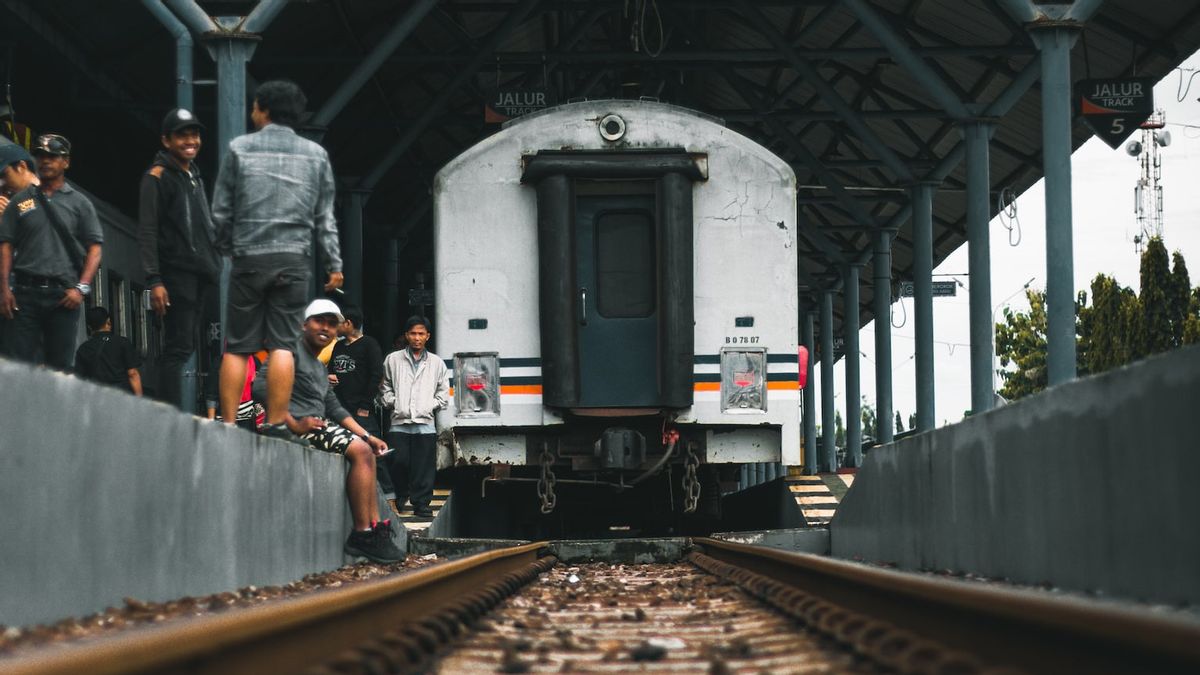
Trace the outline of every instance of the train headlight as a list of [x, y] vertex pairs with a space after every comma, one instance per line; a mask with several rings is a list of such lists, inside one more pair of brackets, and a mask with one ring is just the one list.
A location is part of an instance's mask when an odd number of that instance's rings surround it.
[[767, 395], [766, 351], [762, 349], [723, 349], [720, 355], [721, 375], [720, 387], [722, 412], [766, 412]]
[[454, 391], [456, 417], [467, 417], [498, 416], [500, 412], [500, 394], [498, 353], [465, 353], [455, 354], [454, 361], [455, 384]]

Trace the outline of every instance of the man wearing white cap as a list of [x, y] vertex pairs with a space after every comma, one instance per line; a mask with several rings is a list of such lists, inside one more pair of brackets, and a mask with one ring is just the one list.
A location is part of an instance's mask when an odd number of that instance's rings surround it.
[[[307, 306], [300, 336], [294, 348], [295, 378], [282, 432], [272, 429], [262, 432], [269, 435], [298, 437], [317, 449], [344, 455], [351, 466], [345, 483], [354, 527], [343, 548], [347, 554], [364, 557], [379, 563], [396, 562], [404, 557], [391, 539], [390, 520], [379, 521], [378, 504], [375, 485], [375, 457], [388, 449], [383, 440], [370, 435], [342, 406], [329, 385], [326, 368], [317, 357], [321, 350], [335, 339], [337, 329], [344, 319], [336, 304], [327, 299], [316, 299]], [[256, 399], [261, 395], [262, 383], [255, 379]]]

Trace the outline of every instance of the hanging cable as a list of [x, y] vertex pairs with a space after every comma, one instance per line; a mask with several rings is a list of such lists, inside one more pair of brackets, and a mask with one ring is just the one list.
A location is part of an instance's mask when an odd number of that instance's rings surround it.
[[[901, 328], [907, 324], [907, 310], [904, 304], [903, 298], [900, 298], [899, 301], [892, 306], [891, 317], [891, 325], [895, 328]], [[899, 305], [902, 318], [899, 324], [895, 320], [896, 314], [895, 305]]]
[[[1200, 72], [1198, 69], [1185, 69], [1178, 66], [1175, 70], [1179, 72], [1179, 81], [1177, 85], [1177, 102], [1182, 102], [1187, 96], [1190, 91], [1191, 86], [1194, 79]], [[1191, 73], [1187, 79], [1185, 87], [1184, 78], [1185, 71]]]
[[1009, 232], [1009, 246], [1014, 247], [1019, 245], [1022, 238], [1015, 193], [1011, 187], [1004, 187], [999, 193], [997, 199], [997, 216], [1002, 226]]
[[641, 7], [639, 22], [641, 42], [645, 49], [647, 55], [652, 58], [656, 58], [661, 54], [665, 47], [664, 30], [662, 18], [657, 4], [657, 0], [649, 0], [649, 4], [653, 7], [658, 35], [657, 48], [651, 49], [645, 35], [645, 17], [647, 0], [639, 0]]

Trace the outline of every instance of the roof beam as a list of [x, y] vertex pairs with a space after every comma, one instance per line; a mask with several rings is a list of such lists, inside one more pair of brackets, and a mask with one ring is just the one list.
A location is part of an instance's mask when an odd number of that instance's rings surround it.
[[358, 185], [359, 189], [371, 190], [377, 185], [391, 168], [407, 151], [410, 145], [422, 135], [431, 122], [440, 115], [452, 96], [470, 79], [474, 77], [482, 63], [492, 57], [495, 47], [540, 4], [540, 0], [522, 0], [509, 13], [499, 27], [480, 46], [471, 62], [460, 69], [454, 77], [425, 108], [424, 112], [418, 119], [388, 151]]
[[857, 136], [870, 145], [872, 150], [883, 160], [889, 169], [898, 179], [911, 181], [913, 177], [905, 164], [846, 103], [837, 92], [820, 75], [812, 65], [787, 43], [758, 7], [750, 5], [740, 7], [742, 13], [781, 53], [791, 64], [815, 89], [826, 104], [843, 116], [844, 121]]
[[32, 33], [40, 37], [59, 53], [75, 68], [103, 92], [122, 105], [131, 117], [144, 127], [153, 131], [156, 135], [160, 130], [159, 120], [138, 108], [138, 102], [146, 100], [146, 97], [131, 92], [125, 86], [108, 75], [95, 62], [77, 46], [75, 40], [57, 30], [34, 9], [34, 5], [24, 0], [0, 0]]

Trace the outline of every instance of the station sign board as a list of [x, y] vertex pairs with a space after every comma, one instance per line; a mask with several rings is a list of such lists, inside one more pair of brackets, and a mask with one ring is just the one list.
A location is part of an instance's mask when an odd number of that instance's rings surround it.
[[[932, 297], [952, 297], [956, 296], [957, 282], [953, 281], [932, 281]], [[914, 297], [915, 293], [913, 281], [900, 281], [900, 297]]]
[[501, 89], [496, 91], [485, 106], [485, 122], [492, 123], [498, 123], [543, 109], [553, 104], [553, 97], [546, 89]]
[[1153, 81], [1149, 78], [1126, 78], [1122, 79], [1091, 79], [1078, 81], [1075, 87], [1077, 110], [1084, 122], [1095, 134], [1116, 150], [1154, 112], [1153, 91]]
[[410, 307], [421, 306], [434, 305], [434, 293], [433, 289], [421, 288], [414, 288], [408, 290], [408, 303]]

